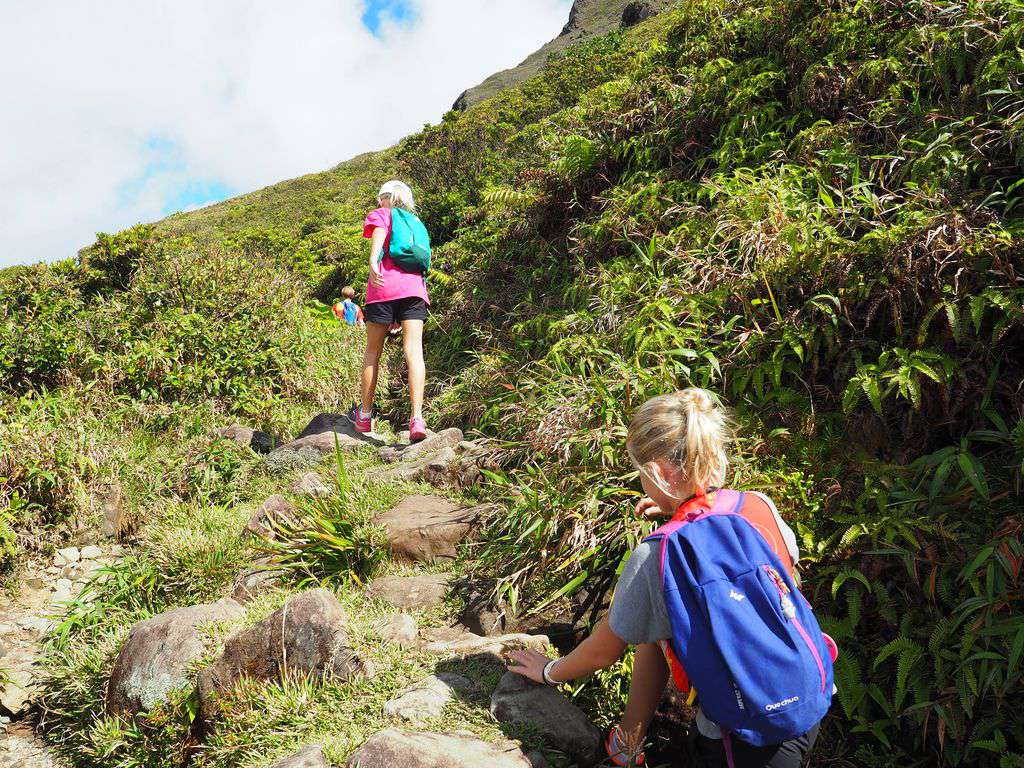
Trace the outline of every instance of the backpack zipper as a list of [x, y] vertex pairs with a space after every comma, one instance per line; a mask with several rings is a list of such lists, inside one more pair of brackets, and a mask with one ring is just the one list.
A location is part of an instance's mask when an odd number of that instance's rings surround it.
[[782, 612], [787, 618], [792, 621], [795, 628], [807, 646], [815, 661], [821, 677], [821, 691], [825, 692], [826, 682], [826, 676], [824, 666], [819, 652], [802, 623], [797, 616], [795, 606], [789, 596], [790, 590], [788, 586], [777, 571], [769, 565], [762, 566], [774, 583], [779, 593]]

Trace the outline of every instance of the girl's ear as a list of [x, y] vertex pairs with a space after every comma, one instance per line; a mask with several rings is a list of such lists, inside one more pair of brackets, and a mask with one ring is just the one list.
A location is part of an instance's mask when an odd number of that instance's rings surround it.
[[673, 498], [677, 497], [676, 488], [676, 476], [677, 472], [668, 463], [658, 460], [653, 460], [644, 466], [644, 471], [658, 489], [668, 497]]

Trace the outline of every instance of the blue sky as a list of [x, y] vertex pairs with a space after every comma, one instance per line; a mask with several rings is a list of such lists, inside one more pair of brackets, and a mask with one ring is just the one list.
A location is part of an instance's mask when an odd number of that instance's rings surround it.
[[380, 35], [383, 22], [390, 18], [391, 21], [409, 26], [413, 25], [415, 21], [415, 8], [410, 0], [364, 0], [365, 9], [362, 15], [362, 21], [368, 30], [376, 36]]
[[11, 148], [0, 167], [0, 266], [72, 257], [99, 232], [113, 232], [334, 166], [356, 154], [389, 146], [429, 122], [437, 122], [463, 90], [501, 68], [512, 66], [557, 34], [568, 15], [571, 0], [280, 0], [176, 0], [172, 3], [112, 0], [96, 3], [61, 0], [0, 0], [0, 70], [6, 75], [0, 94], [0, 146]]

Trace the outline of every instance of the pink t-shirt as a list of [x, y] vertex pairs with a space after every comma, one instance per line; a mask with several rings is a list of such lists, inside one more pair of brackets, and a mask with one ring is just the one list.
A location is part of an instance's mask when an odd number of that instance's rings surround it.
[[[422, 274], [406, 271], [395, 265], [390, 256], [385, 254], [380, 266], [384, 279], [384, 286], [377, 288], [369, 281], [366, 296], [366, 304], [388, 301], [412, 297], [420, 297], [429, 305], [425, 278]], [[374, 230], [379, 227], [388, 230], [383, 253], [388, 254], [391, 236], [391, 212], [389, 208], [379, 208], [368, 213], [364, 224], [363, 237], [372, 238]]]

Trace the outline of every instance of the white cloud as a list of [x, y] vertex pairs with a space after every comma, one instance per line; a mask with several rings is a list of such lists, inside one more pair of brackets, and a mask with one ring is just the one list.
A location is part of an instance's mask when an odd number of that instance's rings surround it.
[[[378, 39], [361, 24], [362, 0], [147, 0], [0, 0], [0, 259], [0, 266], [69, 257], [92, 240], [96, 231], [112, 231], [157, 218], [188, 181], [211, 182], [244, 191], [331, 166], [362, 151], [381, 148], [441, 116], [460, 92], [495, 71], [515, 64], [560, 30], [571, 0], [413, 0], [419, 18], [410, 28], [385, 21]], [[175, 163], [162, 163], [153, 141], [174, 146]]]

